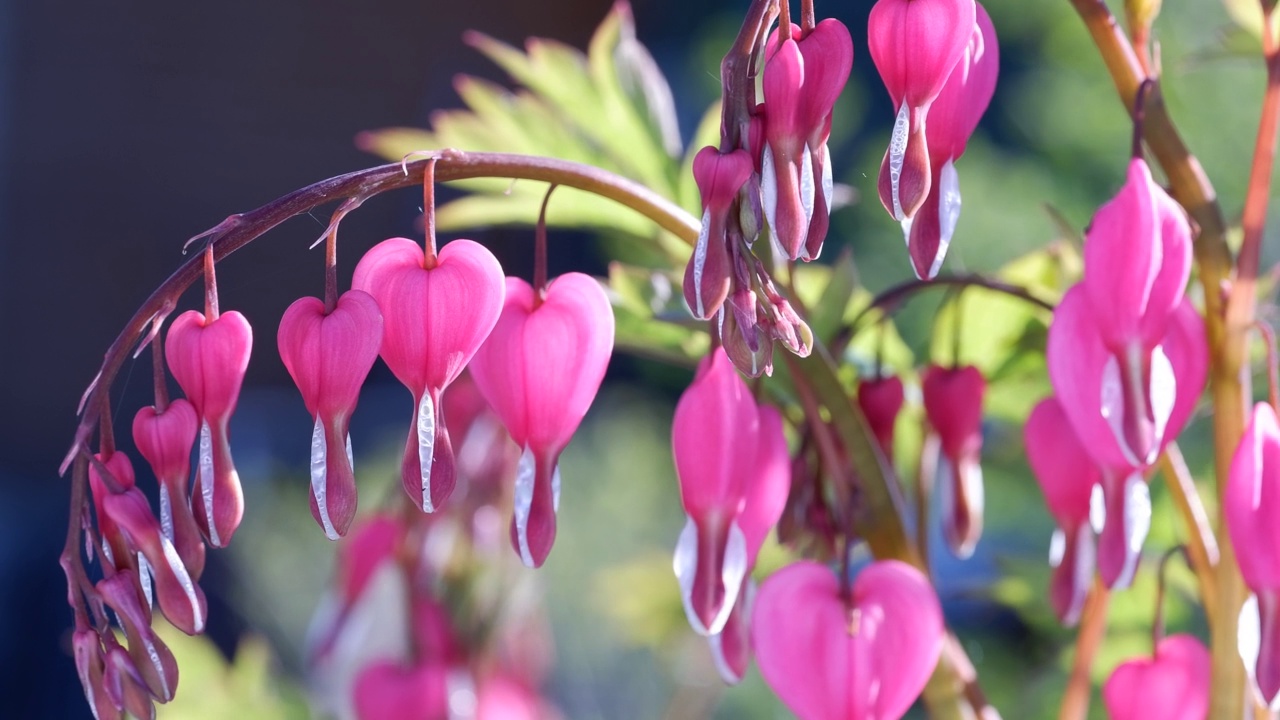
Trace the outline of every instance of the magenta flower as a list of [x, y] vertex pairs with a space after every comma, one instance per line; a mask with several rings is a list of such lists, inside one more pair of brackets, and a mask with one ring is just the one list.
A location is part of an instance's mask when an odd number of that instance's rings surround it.
[[211, 318], [198, 311], [188, 311], [176, 318], [170, 327], [165, 348], [166, 361], [174, 377], [191, 403], [200, 421], [199, 462], [197, 468], [192, 499], [203, 512], [192, 509], [197, 521], [212, 546], [221, 548], [229, 542], [243, 516], [243, 495], [229, 447], [229, 420], [234, 411], [252, 349], [252, 330], [243, 315], [233, 310]]
[[157, 412], [154, 406], [143, 407], [135, 416], [132, 428], [133, 439], [140, 453], [147, 461], [159, 481], [160, 519], [163, 532], [176, 549], [192, 580], [198, 580], [204, 568], [206, 547], [191, 509], [187, 492], [191, 453], [199, 428], [200, 421], [192, 405], [186, 399], [176, 399], [167, 405], [163, 412]]
[[139, 580], [132, 570], [126, 569], [97, 583], [96, 587], [103, 600], [114, 613], [127, 639], [127, 655], [134, 672], [150, 694], [161, 702], [167, 702], [173, 698], [178, 682], [178, 666], [173, 654], [152, 630], [152, 614], [150, 604], [140, 591]]
[[555, 536], [560, 486], [558, 459], [588, 410], [603, 379], [613, 347], [614, 319], [608, 298], [595, 278], [579, 273], [569, 273], [552, 280], [541, 298], [523, 279], [506, 279], [506, 299], [496, 326], [471, 363], [471, 374], [478, 388], [501, 419], [509, 434], [522, 449], [515, 482], [514, 516], [511, 525], [511, 541], [526, 566], [540, 568], [549, 553]]
[[749, 578], [760, 550], [769, 533], [777, 524], [785, 508], [791, 485], [791, 461], [780, 413], [774, 407], [763, 405], [759, 407], [759, 431], [756, 462], [745, 489], [744, 501], [736, 522], [744, 537], [747, 560], [744, 583], [721, 631], [708, 637], [718, 671], [725, 682], [731, 685], [741, 682], [750, 661], [750, 622], [754, 585]]
[[777, 29], [767, 44], [763, 83], [763, 141], [760, 177], [763, 210], [775, 240], [789, 258], [809, 260], [818, 258], [827, 229], [827, 217], [832, 203], [833, 181], [827, 144], [833, 107], [849, 76], [853, 60], [853, 42], [845, 25], [829, 17], [801, 38], [798, 26]]
[[1193, 636], [1180, 634], [1167, 637], [1160, 641], [1153, 656], [1132, 659], [1118, 666], [1112, 673], [1103, 688], [1103, 699], [1112, 720], [1141, 720], [1147, 718], [1160, 718], [1164, 720], [1202, 720], [1209, 715], [1210, 655], [1203, 643]]
[[543, 720], [550, 717], [545, 711], [540, 697], [533, 691], [514, 679], [500, 675], [495, 675], [478, 683], [476, 698], [475, 720]]
[[914, 216], [929, 196], [932, 178], [925, 128], [931, 106], [969, 45], [976, 22], [976, 10], [974, 0], [879, 0], [872, 8], [868, 22], [868, 47], [875, 65], [889, 93], [897, 115], [890, 144], [882, 162], [878, 182], [880, 199], [887, 211], [899, 222]]
[[[1069, 290], [1055, 311], [1047, 340], [1046, 361], [1055, 393], [1079, 440], [1101, 470], [1106, 519], [1100, 530], [1098, 564], [1103, 581], [1110, 587], [1124, 587], [1130, 582], [1150, 521], [1149, 490], [1131, 450], [1125, 447], [1116, 417], [1125, 414], [1122, 384], [1116, 371], [1117, 361], [1102, 341], [1083, 284]], [[1153, 364], [1149, 404], [1164, 421], [1160, 423], [1159, 444], [1152, 449], [1156, 453], [1178, 434], [1191, 415], [1207, 376], [1207, 347], [1202, 320], [1185, 298], [1168, 319], [1160, 345], [1151, 355], [1160, 359]]]
[[1050, 557], [1053, 568], [1049, 596], [1050, 602], [1059, 620], [1069, 627], [1078, 621], [1092, 580], [1096, 563], [1095, 523], [1090, 520], [1095, 488], [1100, 493], [1101, 473], [1076, 436], [1058, 398], [1049, 397], [1039, 403], [1029, 415], [1024, 428], [1025, 446], [1028, 460], [1044, 494], [1047, 506], [1057, 525], [1052, 539]]
[[408, 667], [394, 661], [376, 661], [363, 669], [356, 679], [354, 693], [356, 715], [359, 720], [442, 720], [449, 717], [448, 669], [442, 665], [426, 664]]
[[918, 278], [932, 279], [939, 271], [955, 229], [960, 212], [961, 198], [954, 162], [963, 154], [966, 144], [993, 97], [999, 69], [998, 46], [994, 28], [985, 8], [976, 3], [976, 24], [964, 52], [928, 111], [926, 138], [931, 174], [930, 189], [924, 203], [915, 215], [905, 218], [902, 223], [913, 268]]
[[87, 701], [96, 720], [117, 720], [122, 717], [120, 709], [108, 694], [105, 681], [105, 655], [99, 633], [88, 629], [80, 629], [73, 632], [72, 645], [77, 671]]
[[694, 316], [699, 319], [708, 319], [717, 312], [728, 295], [733, 273], [732, 260], [735, 243], [748, 239], [735, 237], [730, 231], [729, 214], [741, 189], [754, 172], [751, 156], [744, 150], [722, 153], [709, 145], [700, 150], [694, 158], [693, 174], [701, 196], [703, 208], [701, 230], [691, 258], [686, 267], [683, 288], [685, 299]]
[[306, 407], [314, 420], [311, 442], [311, 512], [329, 539], [334, 540], [345, 534], [355, 516], [358, 503], [349, 433], [350, 418], [357, 403], [360, 389], [378, 355], [383, 333], [383, 321], [378, 305], [372, 296], [360, 290], [351, 290], [341, 296], [332, 311], [326, 314], [323, 301], [313, 297], [304, 297], [294, 302], [285, 312], [278, 331], [278, 345], [281, 358], [302, 395]]
[[904, 404], [904, 389], [901, 379], [895, 375], [863, 379], [859, 381], [857, 392], [857, 401], [882, 451], [887, 459], [892, 460], [893, 454], [894, 430], [897, 418]]
[[427, 267], [423, 248], [409, 239], [393, 237], [371, 248], [355, 267], [352, 286], [373, 296], [382, 312], [384, 327], [380, 355], [395, 375], [413, 394], [415, 409], [401, 470], [402, 485], [413, 501], [426, 512], [433, 512], [450, 495], [456, 482], [453, 454], [440, 403], [443, 392], [459, 375], [495, 325], [502, 310], [504, 289], [501, 265], [484, 246], [469, 240], [456, 240], [445, 245], [431, 267]]
[[722, 349], [715, 349], [701, 364], [693, 382], [678, 401], [673, 420], [673, 450], [682, 501], [688, 520], [678, 542], [673, 562], [690, 625], [702, 635], [712, 635], [722, 630], [747, 573], [749, 563], [746, 536], [737, 520], [744, 507], [747, 478], [753, 477], [760, 444], [760, 414], [749, 390]]
[[932, 364], [925, 372], [922, 379], [923, 404], [930, 424], [939, 437], [944, 464], [940, 489], [944, 535], [952, 552], [961, 559], [970, 556], [981, 534], [983, 523], [984, 495], [983, 477], [979, 459], [982, 442], [982, 404], [986, 383], [980, 371], [974, 365], [947, 369]]
[[1280, 510], [1280, 428], [1274, 407], [1259, 402], [1254, 408], [1250, 422], [1232, 460], [1224, 501], [1224, 513], [1229, 533], [1245, 583], [1256, 596], [1244, 605], [1240, 618], [1240, 649], [1246, 666], [1263, 701], [1274, 710], [1280, 707], [1280, 535], [1276, 531], [1276, 519]]
[[802, 720], [885, 720], [902, 717], [923, 689], [936, 664], [943, 645], [944, 631], [941, 607], [932, 587], [918, 570], [898, 560], [873, 562], [858, 575], [845, 602], [836, 576], [828, 568], [810, 561], [799, 561], [773, 574], [762, 585], [756, 597], [752, 636], [762, 676], [778, 696]]

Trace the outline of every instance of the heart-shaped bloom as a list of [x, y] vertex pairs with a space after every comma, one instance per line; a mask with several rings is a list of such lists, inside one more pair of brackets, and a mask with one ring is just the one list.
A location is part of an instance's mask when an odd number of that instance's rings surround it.
[[234, 411], [252, 348], [252, 330], [244, 316], [234, 310], [211, 318], [197, 311], [187, 311], [174, 320], [168, 333], [165, 349], [166, 360], [171, 372], [195, 410], [200, 422], [199, 458], [192, 497], [194, 515], [210, 544], [221, 548], [229, 542], [243, 516], [243, 497], [239, 477], [234, 465], [229, 446], [229, 420]]
[[135, 416], [132, 428], [133, 437], [140, 454], [147, 460], [159, 482], [161, 526], [166, 538], [173, 544], [193, 581], [198, 580], [204, 568], [206, 547], [191, 509], [187, 491], [191, 454], [199, 429], [200, 421], [192, 405], [186, 399], [175, 399], [159, 413], [153, 405], [142, 408]]
[[1193, 636], [1182, 634], [1162, 638], [1153, 656], [1132, 659], [1118, 666], [1112, 673], [1103, 688], [1103, 699], [1112, 720], [1141, 720], [1147, 718], [1160, 718], [1164, 720], [1203, 720], [1209, 714], [1210, 655], [1203, 643]]
[[833, 189], [831, 165], [827, 144], [833, 107], [851, 72], [854, 46], [847, 28], [837, 20], [827, 17], [803, 37], [797, 26], [775, 30], [767, 45], [763, 82], [763, 131], [760, 174], [762, 205], [776, 243], [790, 259], [817, 259], [826, 233]]
[[[106, 563], [118, 570], [136, 566], [133, 551], [116, 523], [105, 510], [105, 501], [112, 493], [97, 464], [91, 463], [88, 470], [90, 490], [94, 505], [98, 531], [102, 545], [100, 549]], [[116, 451], [109, 455], [98, 453], [95, 457], [121, 490], [126, 492], [135, 488], [136, 478], [132, 463], [124, 453]]]
[[944, 629], [941, 608], [933, 588], [918, 570], [898, 560], [873, 562], [854, 580], [847, 605], [836, 577], [828, 568], [808, 560], [795, 563], [771, 575], [760, 588], [755, 601], [752, 636], [762, 676], [778, 696], [802, 720], [874, 720], [900, 718], [919, 695], [935, 667], [943, 645]]
[[289, 307], [282, 318], [278, 334], [278, 346], [282, 360], [300, 391], [307, 409], [314, 421], [311, 443], [311, 513], [331, 541], [346, 533], [356, 513], [357, 497], [349, 433], [349, 421], [357, 402], [360, 388], [377, 357], [382, 339], [382, 317], [377, 303], [371, 295], [359, 290], [351, 290], [341, 296], [332, 312], [326, 314], [323, 301], [313, 297], [300, 298]]
[[932, 364], [925, 372], [922, 379], [923, 404], [930, 424], [939, 437], [944, 464], [942, 472], [945, 476], [940, 486], [944, 535], [952, 552], [961, 559], [970, 556], [981, 534], [983, 523], [984, 487], [979, 455], [982, 444], [982, 404], [986, 383], [980, 371], [974, 365], [946, 369]]
[[868, 22], [868, 50], [893, 102], [897, 115], [890, 144], [882, 162], [878, 182], [880, 199], [888, 212], [899, 221], [913, 217], [930, 194], [932, 175], [925, 131], [930, 108], [970, 43], [976, 20], [975, 0], [878, 0], [871, 10]]
[[356, 715], [361, 720], [443, 720], [449, 717], [448, 670], [444, 666], [433, 664], [422, 664], [415, 667], [408, 667], [393, 661], [378, 661], [367, 666], [357, 677], [354, 690]]
[[734, 237], [742, 231], [736, 229], [731, 231], [731, 211], [740, 191], [754, 172], [751, 156], [744, 150], [723, 153], [709, 145], [698, 152], [693, 161], [693, 174], [701, 196], [703, 211], [701, 230], [685, 272], [683, 287], [685, 299], [695, 318], [708, 319], [716, 313], [728, 295], [733, 274], [732, 259], [737, 242], [746, 238]]
[[1265, 703], [1274, 709], [1280, 706], [1280, 536], [1276, 532], [1275, 520], [1280, 510], [1280, 428], [1274, 408], [1264, 402], [1255, 405], [1249, 425], [1232, 459], [1224, 504], [1224, 512], [1230, 537], [1245, 584], [1252, 590], [1256, 598], [1247, 603], [1241, 615], [1240, 630], [1241, 653], [1252, 678]]
[[918, 278], [932, 279], [939, 271], [955, 229], [961, 208], [961, 197], [954, 163], [963, 154], [966, 144], [993, 97], [998, 73], [998, 46], [994, 27], [984, 8], [976, 3], [976, 24], [966, 48], [928, 112], [927, 144], [931, 176], [929, 194], [916, 215], [904, 219], [902, 224], [913, 268]]
[[1094, 527], [1102, 523], [1091, 522], [1095, 493], [1101, 491], [1102, 476], [1097, 466], [1076, 437], [1060, 402], [1053, 396], [1038, 403], [1028, 417], [1024, 430], [1025, 446], [1029, 464], [1039, 483], [1050, 511], [1057, 525], [1051, 542], [1050, 559], [1053, 569], [1050, 588], [1050, 602], [1059, 620], [1068, 627], [1078, 622], [1094, 574], [1096, 555]]
[[[1130, 582], [1150, 523], [1150, 497], [1142, 472], [1146, 463], [1139, 463], [1122, 439], [1122, 416], [1126, 415], [1125, 384], [1120, 377], [1116, 359], [1103, 342], [1083, 286], [1079, 284], [1068, 291], [1056, 309], [1048, 335], [1046, 358], [1052, 386], [1078, 439], [1100, 469], [1106, 517], [1099, 534], [1098, 567], [1103, 580], [1110, 587], [1125, 587]], [[1207, 347], [1202, 320], [1188, 300], [1183, 299], [1167, 321], [1162, 339], [1149, 356], [1147, 390], [1154, 416], [1163, 419], [1158, 428], [1159, 444], [1152, 449], [1156, 454], [1180, 432], [1192, 413], [1207, 377]]]
[[904, 388], [901, 380], [897, 375], [860, 379], [857, 391], [857, 401], [885, 457], [891, 460], [893, 456], [894, 429], [898, 415], [904, 405]]
[[[759, 406], [759, 433], [758, 458], [746, 487], [743, 506], [736, 521], [744, 536], [747, 558], [746, 576], [750, 576], [761, 548], [770, 531], [777, 525], [785, 508], [791, 486], [791, 461], [780, 413], [770, 405]], [[740, 682], [750, 661], [750, 622], [754, 584], [747, 578], [722, 629], [708, 638], [719, 673], [726, 683], [732, 685]]]
[[560, 483], [558, 459], [588, 410], [602, 382], [613, 347], [614, 319], [608, 298], [595, 278], [579, 273], [569, 273], [552, 280], [541, 299], [527, 282], [514, 277], [506, 280], [506, 298], [499, 321], [471, 363], [471, 374], [478, 388], [501, 419], [512, 439], [523, 449], [515, 478], [514, 511], [511, 527], [512, 542], [526, 566], [541, 567], [554, 542]]
[[678, 542], [673, 562], [689, 622], [698, 634], [711, 635], [722, 630], [747, 573], [749, 563], [745, 533], [737, 520], [744, 506], [748, 478], [754, 477], [760, 444], [760, 414], [754, 398], [724, 351], [718, 347], [702, 362], [692, 384], [679, 399], [673, 419], [673, 451], [682, 501], [688, 520]]
[[401, 470], [403, 486], [416, 505], [430, 513], [440, 506], [452, 491], [456, 481], [453, 454], [440, 403], [444, 390], [457, 378], [493, 328], [502, 309], [504, 289], [502, 268], [490, 251], [471, 240], [456, 240], [445, 245], [430, 268], [421, 246], [406, 238], [391, 238], [370, 249], [358, 263], [353, 275], [353, 287], [373, 295], [381, 310], [384, 326], [380, 355], [395, 375], [413, 394], [415, 409]]

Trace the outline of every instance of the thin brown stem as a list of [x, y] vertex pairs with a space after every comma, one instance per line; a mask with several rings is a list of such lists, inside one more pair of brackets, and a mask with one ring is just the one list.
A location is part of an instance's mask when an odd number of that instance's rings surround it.
[[1087, 719], [1092, 690], [1092, 666], [1098, 650], [1105, 636], [1110, 592], [1100, 580], [1096, 581], [1085, 604], [1076, 642], [1076, 653], [1059, 713], [1059, 720], [1083, 720]]
[[548, 188], [541, 205], [537, 223], [535, 227], [535, 254], [533, 287], [535, 296], [535, 306], [545, 299], [546, 288], [548, 281], [547, 235], [546, 214], [551, 195], [558, 186], [553, 183]]
[[779, 22], [780, 40], [791, 39], [792, 27], [790, 9], [790, 0], [779, 0], [778, 6], [779, 8]]
[[165, 361], [163, 350], [163, 336], [158, 326], [162, 322], [163, 318], [159, 316], [152, 322], [158, 327], [154, 327], [154, 336], [151, 341], [152, 350], [154, 396], [154, 410], [157, 415], [163, 414], [166, 410], [169, 402]]
[[433, 269], [437, 263], [437, 248], [434, 193], [435, 185], [435, 171], [437, 158], [433, 156], [425, 159], [422, 182], [423, 190], [424, 246], [425, 255], [424, 268]]
[[219, 301], [217, 289], [215, 265], [216, 261], [213, 240], [211, 236], [202, 255], [203, 259], [203, 272], [205, 283], [205, 323], [211, 323], [219, 317]]
[[1165, 638], [1165, 613], [1164, 606], [1166, 594], [1168, 565], [1172, 557], [1180, 554], [1189, 561], [1185, 546], [1180, 545], [1171, 548], [1163, 554], [1158, 566], [1157, 575], [1157, 592], [1155, 601], [1156, 605], [1152, 627], [1153, 654], [1157, 651], [1160, 643]]
[[797, 361], [790, 353], [782, 353], [794, 380], [794, 385], [813, 438], [816, 444], [830, 483], [831, 493], [837, 512], [836, 519], [843, 534], [847, 537], [857, 536], [853, 527], [852, 496], [852, 483], [844, 469], [848, 463], [842, 459], [839, 447], [827, 422], [823, 419], [817, 399], [812, 388], [805, 377], [797, 368]]
[[808, 35], [816, 26], [816, 18], [814, 4], [814, 0], [801, 0], [801, 31], [802, 37]]
[[721, 64], [722, 103], [721, 108], [721, 152], [728, 153], [740, 148], [746, 148], [751, 114], [755, 108], [755, 84], [753, 72], [756, 53], [779, 11], [779, 0], [754, 0], [749, 7], [738, 35]]
[[109, 405], [109, 393], [104, 393], [99, 401], [102, 406], [99, 421], [99, 451], [103, 458], [109, 458], [115, 452], [115, 443], [111, 409]]
[[1177, 444], [1169, 443], [1159, 461], [1162, 473], [1175, 505], [1186, 526], [1186, 544], [1189, 563], [1197, 577], [1201, 601], [1206, 617], [1214, 617], [1217, 611], [1218, 595], [1215, 570], [1220, 561], [1220, 552], [1209, 518], [1189, 470]]
[[325, 279], [324, 302], [324, 314], [327, 316], [335, 310], [339, 295], [337, 271], [337, 252], [338, 236], [337, 218], [335, 218], [332, 228], [326, 237], [325, 246]]

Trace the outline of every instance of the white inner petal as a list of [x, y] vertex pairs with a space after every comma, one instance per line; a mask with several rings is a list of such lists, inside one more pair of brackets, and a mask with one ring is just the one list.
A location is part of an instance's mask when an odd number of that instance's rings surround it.
[[1056, 568], [1061, 564], [1065, 555], [1066, 545], [1066, 536], [1063, 530], [1056, 526], [1051, 537], [1049, 552], [1049, 560], [1051, 567]]
[[151, 640], [152, 634], [144, 628], [139, 634], [148, 656], [155, 670], [164, 693], [164, 697], [158, 698], [161, 702], [167, 702], [172, 699], [172, 693], [170, 690], [165, 669], [154, 644]]
[[1100, 394], [1100, 406], [1102, 415], [1112, 433], [1117, 445], [1126, 461], [1134, 467], [1141, 464], [1130, 447], [1125, 435], [1125, 395], [1119, 362], [1114, 354], [1110, 354], [1104, 364]]
[[530, 448], [525, 446], [518, 463], [514, 489], [513, 506], [520, 556], [523, 563], [528, 567], [535, 567], [535, 562], [529, 547], [527, 533], [529, 516], [533, 499], [536, 474], [536, 461]]
[[1238, 631], [1237, 644], [1239, 653], [1250, 679], [1256, 684], [1255, 676], [1257, 660], [1260, 653], [1261, 637], [1260, 610], [1257, 595], [1251, 594], [1242, 606], [1238, 620]]
[[1138, 563], [1142, 546], [1149, 531], [1151, 522], [1151, 506], [1149, 489], [1141, 474], [1136, 472], [1126, 478], [1124, 488], [1124, 531], [1126, 543], [1126, 559], [1124, 567], [1114, 587], [1121, 588], [1130, 585]]
[[431, 473], [433, 461], [435, 434], [435, 409], [430, 393], [424, 391], [422, 398], [417, 409], [416, 427], [417, 433], [422, 495], [422, 509], [429, 514], [435, 510], [431, 498]]
[[337, 540], [340, 536], [331, 520], [327, 503], [327, 454], [325, 430], [318, 414], [313, 429], [311, 444], [310, 479], [311, 491], [316, 503], [322, 526], [327, 538], [331, 540]]
[[702, 280], [708, 248], [710, 219], [710, 210], [708, 207], [703, 213], [701, 229], [696, 243], [692, 260], [694, 264], [693, 273], [693, 278], [695, 301], [695, 316], [701, 319], [706, 317], [702, 294]]
[[957, 173], [952, 160], [948, 160], [941, 169], [939, 187], [932, 191], [940, 193], [939, 200], [939, 217], [940, 235], [938, 249], [931, 267], [929, 277], [931, 278], [937, 275], [948, 249], [958, 221], [962, 204]]
[[152, 582], [152, 572], [151, 567], [142, 553], [137, 553], [139, 583], [143, 591], [146, 602], [149, 607], [154, 607], [154, 600]]
[[167, 484], [161, 482], [159, 490], [160, 492], [161, 526], [164, 536], [173, 542], [175, 538], [172, 505]]
[[1152, 352], [1150, 360], [1150, 373], [1149, 396], [1154, 425], [1154, 432], [1157, 449], [1163, 445], [1165, 432], [1176, 401], [1177, 383], [1175, 374], [1170, 361], [1161, 346], [1157, 346]]
[[449, 720], [471, 720], [475, 718], [478, 702], [474, 678], [469, 670], [455, 668], [450, 670], [446, 677], [446, 688]]
[[161, 544], [166, 562], [182, 590], [191, 608], [194, 620], [193, 629], [195, 634], [201, 634], [204, 629], [204, 617], [201, 611], [196, 591], [195, 586], [173, 544], [166, 539], [161, 538]]
[[822, 147], [822, 176], [821, 189], [823, 194], [825, 207], [828, 214], [831, 212], [834, 192], [834, 185], [832, 165], [828, 146], [824, 143]]
[[552, 481], [553, 503], [553, 510], [558, 513], [560, 499], [561, 485], [561, 476], [558, 461], [553, 465]]
[[766, 143], [763, 150], [762, 159], [762, 167], [760, 177], [760, 184], [762, 207], [772, 235], [776, 238], [776, 218], [778, 195], [776, 172], [773, 157], [773, 150], [770, 144]]
[[214, 466], [211, 430], [207, 421], [201, 421], [198, 469], [202, 500], [206, 515], [210, 543], [215, 547], [221, 547], [222, 545], [214, 515]]
[[[1074, 570], [1075, 588], [1088, 588], [1091, 582], [1096, 565], [1096, 544], [1093, 534], [1087, 525], [1083, 525], [1077, 530], [1076, 539], [1076, 564]], [[1072, 619], [1072, 624], [1079, 618], [1086, 596], [1086, 592], [1076, 592], [1072, 606], [1068, 613], [1068, 617]]]
[[1106, 503], [1105, 496], [1101, 484], [1096, 483], [1092, 486], [1090, 495], [1089, 524], [1094, 533], [1100, 533], [1105, 525], [1106, 517]]
[[677, 579], [687, 619], [696, 633], [703, 635], [709, 634], [692, 606], [692, 592], [696, 571], [698, 552], [698, 538], [697, 527], [692, 518], [688, 516], [686, 523], [679, 537], [673, 557], [673, 569]]
[[801, 163], [799, 187], [806, 228], [811, 221], [814, 212], [815, 196], [815, 180], [813, 170], [813, 163], [811, 150], [806, 142], [801, 157]]
[[904, 214], [899, 195], [899, 189], [909, 135], [910, 106], [904, 100], [895, 121], [889, 147], [889, 166], [893, 211], [894, 217], [900, 221], [904, 218]]

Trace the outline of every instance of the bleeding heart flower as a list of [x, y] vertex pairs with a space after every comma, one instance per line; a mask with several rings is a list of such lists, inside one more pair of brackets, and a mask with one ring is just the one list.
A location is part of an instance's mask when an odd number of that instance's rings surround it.
[[496, 326], [471, 363], [471, 374], [478, 388], [501, 419], [512, 439], [523, 449], [515, 481], [514, 515], [511, 526], [511, 540], [525, 565], [538, 568], [545, 561], [554, 540], [560, 484], [558, 459], [585, 415], [603, 379], [613, 347], [614, 319], [608, 297], [595, 279], [580, 273], [569, 273], [552, 280], [541, 299], [527, 282], [516, 278], [506, 279], [506, 301]]
[[857, 401], [878, 443], [886, 458], [892, 460], [893, 456], [894, 429], [897, 417], [904, 403], [904, 389], [901, 379], [896, 376], [860, 379], [857, 391]]
[[707, 319], [716, 313], [728, 295], [733, 271], [731, 259], [737, 242], [747, 240], [730, 224], [730, 214], [739, 192], [754, 172], [751, 156], [743, 149], [724, 154], [709, 146], [701, 149], [694, 158], [693, 173], [702, 199], [703, 213], [700, 233], [684, 275], [683, 289], [686, 302], [696, 318]]
[[868, 22], [868, 47], [875, 65], [892, 99], [897, 115], [890, 144], [882, 162], [878, 182], [880, 199], [888, 212], [899, 221], [913, 217], [930, 194], [932, 175], [925, 131], [930, 108], [970, 43], [976, 20], [974, 0], [879, 0], [871, 10]]
[[827, 228], [827, 215], [831, 208], [833, 181], [827, 144], [833, 107], [851, 72], [854, 44], [845, 25], [829, 17], [801, 38], [798, 26], [776, 30], [767, 44], [763, 84], [763, 130], [760, 177], [763, 210], [779, 248], [791, 259], [813, 260], [819, 256]]
[[100, 636], [94, 630], [83, 629], [73, 632], [73, 649], [78, 675], [87, 700], [95, 720], [117, 720], [122, 717], [121, 711], [108, 695], [104, 680], [105, 670], [105, 661]]
[[[102, 545], [100, 549], [107, 564], [118, 570], [136, 566], [132, 551], [118, 526], [105, 510], [105, 501], [112, 493], [102, 472], [96, 463], [91, 463], [88, 472], [91, 495], [94, 503], [98, 531]], [[135, 488], [136, 480], [134, 469], [127, 455], [121, 452], [114, 452], [109, 455], [98, 453], [95, 457], [121, 490], [126, 492]]]
[[392, 661], [380, 661], [368, 665], [359, 675], [355, 684], [355, 704], [357, 717], [361, 720], [444, 720], [449, 717], [449, 702], [447, 686], [448, 672], [442, 665], [426, 664], [415, 667], [406, 667]]
[[762, 584], [755, 601], [752, 636], [761, 673], [772, 689], [801, 720], [887, 720], [902, 717], [923, 689], [936, 664], [942, 648], [944, 631], [941, 607], [932, 587], [918, 570], [898, 560], [873, 562], [858, 575], [846, 600], [835, 575], [826, 567], [809, 561], [797, 562], [773, 574]]
[[242, 314], [232, 311], [211, 318], [197, 311], [187, 311], [174, 320], [168, 333], [165, 351], [168, 367], [200, 418], [199, 460], [191, 502], [199, 502], [201, 512], [193, 507], [195, 518], [212, 546], [221, 548], [227, 544], [240, 523], [243, 513], [242, 489], [229, 447], [229, 420], [234, 411], [252, 349], [252, 329]]
[[693, 382], [677, 403], [673, 422], [673, 450], [682, 501], [688, 520], [678, 542], [673, 562], [690, 624], [699, 634], [711, 635], [721, 631], [745, 577], [749, 563], [745, 533], [737, 520], [745, 504], [747, 478], [753, 477], [760, 444], [760, 414], [751, 393], [722, 349], [716, 348], [701, 364]]
[[916, 215], [903, 219], [902, 224], [913, 268], [918, 278], [932, 279], [939, 271], [957, 224], [961, 205], [958, 177], [954, 163], [963, 153], [969, 137], [973, 133], [993, 96], [998, 74], [998, 48], [995, 30], [985, 9], [976, 3], [976, 23], [966, 48], [928, 112], [927, 144], [931, 176], [929, 194]]
[[941, 473], [946, 476], [940, 486], [944, 535], [953, 554], [962, 559], [970, 556], [981, 534], [983, 523], [984, 495], [983, 477], [979, 459], [982, 442], [982, 403], [986, 385], [981, 373], [974, 365], [947, 369], [934, 365], [925, 370], [922, 380], [923, 403], [930, 424], [939, 437], [945, 465]]
[[278, 343], [281, 358], [302, 395], [307, 409], [314, 419], [311, 446], [311, 513], [331, 541], [346, 533], [356, 513], [357, 497], [348, 424], [357, 402], [360, 389], [378, 355], [383, 333], [383, 321], [378, 305], [372, 296], [360, 290], [351, 290], [341, 296], [332, 312], [326, 314], [323, 301], [313, 297], [300, 298], [287, 309], [280, 323]]
[[117, 708], [127, 713], [128, 717], [146, 720], [154, 720], [155, 712], [152, 697], [145, 687], [140, 673], [126, 650], [120, 646], [113, 636], [106, 636], [105, 643], [107, 648], [104, 657], [103, 684], [108, 696]]
[[178, 680], [178, 665], [172, 653], [153, 631], [151, 606], [140, 591], [139, 580], [132, 570], [126, 569], [109, 578], [101, 579], [96, 586], [99, 593], [118, 619], [128, 641], [128, 654], [140, 679], [152, 696], [162, 702], [170, 701], [176, 691]]
[[443, 392], [463, 370], [496, 323], [503, 306], [503, 272], [497, 260], [484, 246], [469, 240], [456, 240], [445, 245], [430, 268], [421, 246], [405, 238], [391, 238], [371, 248], [359, 262], [353, 275], [353, 287], [373, 295], [383, 313], [384, 329], [380, 355], [392, 371], [414, 396], [415, 412], [402, 465], [402, 483], [409, 496], [426, 512], [434, 512], [452, 491], [456, 481], [453, 454], [440, 403]]
[[1103, 699], [1112, 720], [1140, 720], [1146, 718], [1160, 718], [1164, 720], [1203, 720], [1209, 713], [1210, 670], [1211, 662], [1209, 652], [1201, 641], [1191, 635], [1173, 635], [1160, 640], [1153, 657], [1136, 658], [1121, 664], [1112, 673], [1103, 688]]
[[200, 421], [192, 405], [185, 399], [176, 399], [167, 405], [163, 412], [157, 412], [154, 406], [143, 407], [135, 416], [132, 431], [134, 441], [140, 453], [147, 461], [159, 481], [161, 526], [165, 536], [175, 547], [193, 581], [198, 580], [204, 568], [206, 547], [190, 506], [187, 487], [190, 470], [190, 457], [199, 429]]
[[1096, 555], [1094, 533], [1102, 524], [1102, 506], [1095, 507], [1095, 493], [1101, 493], [1102, 473], [1076, 437], [1060, 402], [1053, 396], [1038, 403], [1028, 417], [1024, 428], [1025, 446], [1028, 460], [1044, 494], [1047, 505], [1057, 524], [1051, 544], [1050, 561], [1053, 567], [1050, 588], [1050, 601], [1059, 620], [1068, 627], [1078, 622], [1094, 574]]

